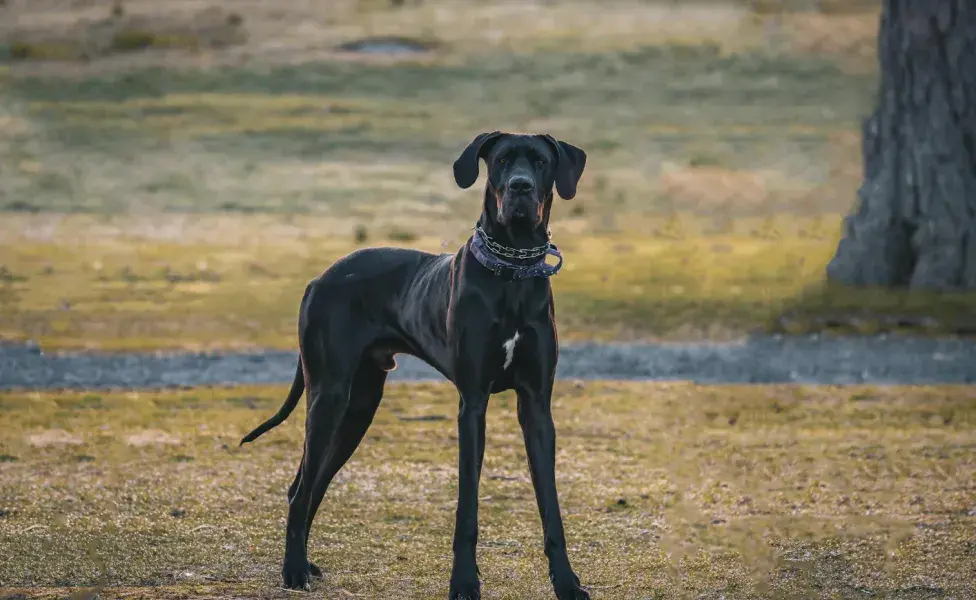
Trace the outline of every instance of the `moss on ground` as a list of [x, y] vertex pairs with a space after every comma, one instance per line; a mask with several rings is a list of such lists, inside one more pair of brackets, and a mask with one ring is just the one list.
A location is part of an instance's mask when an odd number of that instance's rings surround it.
[[[558, 384], [554, 404], [558, 435], [558, 479], [573, 563], [596, 598], [971, 598], [976, 565], [976, 435], [976, 399], [967, 387], [908, 387], [696, 386], [688, 384]], [[190, 598], [293, 597], [277, 588], [286, 504], [284, 495], [301, 455], [302, 412], [252, 445], [237, 449], [238, 438], [277, 409], [285, 388], [207, 388], [144, 392], [22, 392], [0, 394], [0, 510], [0, 589], [40, 598], [61, 597], [105, 578], [107, 597]], [[313, 594], [326, 597], [441, 597], [446, 594], [456, 489], [455, 392], [445, 384], [391, 384], [372, 430], [328, 494], [311, 537], [311, 555], [328, 573]], [[487, 598], [549, 598], [539, 521], [510, 393], [492, 399], [481, 498], [480, 564]]]

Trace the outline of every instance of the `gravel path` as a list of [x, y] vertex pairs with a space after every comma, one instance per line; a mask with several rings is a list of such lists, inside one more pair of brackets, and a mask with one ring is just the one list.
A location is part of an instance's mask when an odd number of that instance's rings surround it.
[[[561, 348], [557, 377], [561, 379], [687, 380], [702, 383], [789, 383], [853, 384], [858, 383], [899, 384], [976, 383], [976, 341], [912, 339], [886, 337], [837, 339], [757, 337], [737, 344], [573, 344]], [[132, 354], [114, 355], [87, 353], [46, 354], [34, 345], [0, 344], [0, 389], [85, 388], [149, 388], [179, 386], [289, 383], [293, 377], [296, 353], [291, 351], [215, 354]], [[399, 356], [399, 368], [391, 374], [391, 380], [438, 380], [442, 377], [421, 362], [408, 356]]]

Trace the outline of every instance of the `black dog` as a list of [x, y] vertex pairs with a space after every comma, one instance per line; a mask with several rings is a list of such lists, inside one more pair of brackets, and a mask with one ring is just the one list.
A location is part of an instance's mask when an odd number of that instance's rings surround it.
[[[320, 569], [307, 560], [307, 540], [312, 521], [330, 482], [354, 452], [371, 423], [398, 352], [420, 357], [456, 385], [461, 397], [458, 417], [459, 491], [453, 547], [454, 557], [449, 599], [480, 599], [480, 585], [476, 557], [479, 482], [485, 446], [485, 417], [490, 394], [514, 389], [518, 399], [518, 413], [543, 526], [550, 578], [558, 599], [588, 599], [569, 562], [555, 483], [555, 433], [550, 407], [558, 350], [550, 277], [561, 267], [562, 258], [550, 239], [548, 226], [554, 187], [563, 199], [573, 199], [587, 157], [581, 149], [546, 135], [517, 135], [496, 132], [478, 135], [454, 163], [455, 180], [461, 188], [469, 188], [478, 179], [481, 158], [489, 165], [483, 210], [474, 235], [457, 253], [438, 255], [396, 248], [362, 249], [342, 258], [306, 287], [299, 314], [300, 359], [290, 394], [277, 414], [242, 439], [248, 443], [286, 419], [306, 390], [308, 395], [304, 454], [295, 479], [290, 487], [283, 578], [288, 588], [309, 589], [310, 578], [322, 576]], [[545, 263], [549, 254], [559, 258], [556, 266]]]

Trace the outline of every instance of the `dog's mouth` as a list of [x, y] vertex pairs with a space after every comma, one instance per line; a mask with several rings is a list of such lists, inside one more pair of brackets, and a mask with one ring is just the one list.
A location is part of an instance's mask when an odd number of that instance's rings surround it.
[[506, 224], [514, 222], [527, 222], [534, 225], [541, 221], [543, 204], [533, 194], [519, 194], [505, 193], [498, 196], [498, 219], [501, 224]]

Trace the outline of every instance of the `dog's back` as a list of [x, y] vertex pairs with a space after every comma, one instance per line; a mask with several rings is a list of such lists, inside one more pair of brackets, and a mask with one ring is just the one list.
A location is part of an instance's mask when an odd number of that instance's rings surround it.
[[447, 315], [454, 254], [436, 254], [404, 248], [382, 247], [361, 249], [339, 259], [311, 283], [302, 304], [299, 322], [300, 331], [344, 329], [353, 325], [357, 330], [347, 332], [371, 346], [379, 345], [373, 353], [390, 355], [376, 360], [392, 365], [392, 355], [401, 352], [413, 354], [426, 361], [450, 379], [451, 369], [447, 349]]
[[436, 254], [411, 249], [391, 247], [371, 247], [354, 251], [338, 259], [323, 272], [313, 283], [331, 287], [336, 286], [361, 285], [374, 286], [382, 283], [389, 278], [394, 278], [398, 284], [402, 284], [401, 278], [409, 276], [421, 265], [437, 258]]

